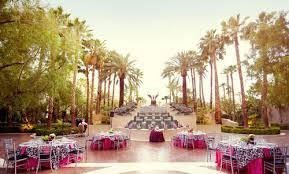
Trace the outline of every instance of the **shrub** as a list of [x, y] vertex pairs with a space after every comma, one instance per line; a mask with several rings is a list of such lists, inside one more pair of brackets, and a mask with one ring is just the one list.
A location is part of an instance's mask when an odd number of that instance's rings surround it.
[[59, 126], [51, 125], [53, 126], [49, 129], [46, 128], [48, 127], [41, 125], [43, 126], [38, 126], [33, 129], [33, 130], [36, 134], [37, 136], [48, 135], [52, 133], [56, 134], [57, 135], [62, 135], [75, 134], [80, 132], [78, 127], [74, 128], [72, 128], [69, 124], [68, 126], [64, 124], [63, 126]]
[[271, 126], [274, 127], [278, 127], [282, 130], [289, 130], [289, 124], [283, 124], [275, 123], [271, 123]]
[[209, 122], [209, 118], [207, 116], [208, 112], [209, 113], [213, 111], [207, 108], [201, 107], [203, 108], [198, 108], [197, 111], [197, 124], [208, 124]]
[[228, 133], [245, 134], [250, 134], [263, 135], [267, 135], [280, 134], [280, 128], [278, 127], [263, 128], [261, 127], [252, 127], [246, 128], [240, 127], [222, 126], [221, 129], [222, 132]]

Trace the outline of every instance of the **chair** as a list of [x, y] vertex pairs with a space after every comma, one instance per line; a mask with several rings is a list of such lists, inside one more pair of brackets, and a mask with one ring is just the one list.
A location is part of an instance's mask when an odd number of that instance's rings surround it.
[[215, 137], [209, 136], [205, 137], [205, 138], [207, 149], [207, 162], [211, 161], [212, 151], [216, 151], [215, 142]]
[[[52, 142], [47, 143], [49, 144], [42, 144], [38, 146], [37, 151], [37, 156], [38, 162], [36, 170], [36, 174], [37, 174], [39, 169], [41, 169], [43, 163], [47, 164], [48, 163], [52, 173], [53, 169], [56, 169], [60, 166], [53, 166], [59, 164], [59, 160], [57, 154], [58, 148], [56, 148], [53, 152], [53, 146]], [[53, 163], [54, 160], [54, 165]]]
[[273, 172], [271, 173], [275, 174], [280, 170], [284, 170], [286, 174], [287, 172], [287, 168], [286, 164], [287, 160], [287, 147], [278, 147], [273, 150], [273, 160], [272, 158], [266, 159], [264, 161], [264, 173], [266, 173], [266, 171]]
[[87, 151], [88, 145], [87, 147], [88, 142], [92, 142], [92, 139], [87, 139], [85, 140], [85, 144], [86, 145], [82, 146], [77, 143], [76, 144], [76, 148], [75, 146], [73, 150], [69, 152], [68, 160], [70, 163], [73, 159], [74, 164], [75, 162], [75, 167], [77, 167], [77, 163], [80, 156], [82, 156], [82, 159], [84, 159], [83, 155], [84, 156], [85, 153], [85, 160], [87, 161]]
[[8, 146], [5, 146], [6, 149], [6, 165], [7, 163], [6, 172], [8, 169], [9, 165], [13, 166], [14, 168], [14, 173], [16, 174], [19, 167], [23, 167], [24, 170], [26, 165], [27, 165], [28, 159], [26, 156], [18, 155], [17, 156], [15, 145], [15, 143], [12, 143], [12, 150], [9, 146], [9, 148], [6, 148]]
[[[13, 140], [11, 139], [3, 139], [3, 146], [6, 152], [6, 150], [7, 150], [11, 152], [13, 152]], [[8, 158], [5, 158], [3, 164], [3, 168], [6, 162], [7, 162]]]
[[116, 136], [113, 142], [114, 148], [115, 149], [120, 150], [118, 149], [122, 147], [120, 146], [123, 146], [125, 141], [123, 136]]
[[189, 147], [190, 144], [194, 150], [194, 138], [191, 136], [184, 136], [184, 147], [188, 149]]
[[220, 170], [221, 171], [223, 166], [225, 165], [226, 167], [226, 169], [228, 169], [227, 167], [229, 166], [231, 170], [232, 174], [234, 173], [234, 169], [238, 170], [237, 171], [238, 174], [239, 172], [238, 163], [237, 159], [234, 154], [234, 150], [232, 146], [231, 145], [227, 147], [229, 148], [223, 151], [221, 151], [221, 155], [222, 155], [221, 159], [221, 163]]

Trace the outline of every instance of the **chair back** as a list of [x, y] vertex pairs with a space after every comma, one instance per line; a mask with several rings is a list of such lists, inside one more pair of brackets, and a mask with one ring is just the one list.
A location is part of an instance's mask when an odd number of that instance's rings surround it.
[[40, 160], [44, 158], [42, 157], [46, 157], [47, 160], [47, 155], [49, 155], [49, 158], [50, 160], [53, 154], [52, 142], [47, 143], [49, 144], [42, 144], [38, 145], [38, 149], [37, 151], [38, 157]]
[[6, 158], [9, 159], [13, 159], [16, 163], [17, 158], [16, 157], [17, 154], [16, 153], [15, 143], [9, 144], [11, 147], [5, 149], [6, 151]]
[[205, 139], [207, 147], [207, 149], [214, 149], [215, 147], [215, 137], [211, 136], [206, 136]]
[[13, 151], [13, 140], [11, 139], [3, 139], [3, 145], [5, 150], [7, 150], [7, 149], [11, 151]]
[[278, 162], [282, 162], [282, 163], [286, 164], [287, 158], [287, 148], [288, 150], [287, 146], [283, 146], [285, 147], [279, 147], [274, 149], [273, 154], [274, 152], [274, 165], [278, 160]]

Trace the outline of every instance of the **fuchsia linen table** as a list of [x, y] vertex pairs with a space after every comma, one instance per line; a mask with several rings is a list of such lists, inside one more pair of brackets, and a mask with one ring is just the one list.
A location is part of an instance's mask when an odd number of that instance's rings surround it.
[[[69, 154], [69, 153], [77, 148], [77, 144], [76, 141], [67, 139], [63, 139], [53, 140], [52, 144], [53, 158], [52, 163], [54, 168], [63, 166], [69, 163], [68, 160], [68, 156], [73, 154]], [[35, 140], [19, 144], [19, 146], [17, 150], [17, 155], [23, 156], [27, 156], [28, 157], [28, 161], [26, 167], [26, 169], [34, 169], [37, 167], [38, 159], [38, 148], [40, 145], [43, 146], [47, 145], [47, 148], [49, 148], [49, 144], [48, 144], [40, 139], [39, 140]], [[49, 151], [42, 151], [42, 153], [47, 153], [49, 156]]]
[[164, 136], [162, 131], [157, 131], [153, 129], [150, 133], [150, 136], [149, 141], [152, 142], [164, 142], [165, 141]]
[[128, 136], [125, 134], [121, 132], [115, 132], [111, 133], [107, 132], [108, 133], [100, 133], [93, 136], [91, 146], [90, 146], [92, 150], [107, 150], [114, 149], [114, 143], [118, 142], [119, 141], [120, 143], [120, 147], [118, 148], [125, 148], [127, 145]]
[[229, 148], [233, 148], [233, 154], [236, 158], [238, 162], [238, 168], [242, 170], [246, 170], [246, 173], [251, 174], [263, 174], [263, 159], [266, 158], [271, 157], [271, 152], [274, 148], [278, 147], [274, 144], [269, 143], [265, 143], [261, 145], [243, 145], [245, 144], [239, 145], [242, 143], [237, 143], [231, 146], [227, 143], [220, 142], [217, 147], [216, 154], [216, 162], [218, 167], [220, 167], [221, 163], [222, 152], [227, 149], [228, 150]]
[[181, 132], [177, 133], [177, 135], [173, 140], [174, 147], [175, 146], [184, 148], [185, 146], [186, 148], [185, 144], [187, 140], [188, 142], [188, 148], [193, 148], [192, 143], [194, 143], [194, 148], [198, 148], [201, 149], [206, 148], [206, 143], [205, 138], [206, 134], [202, 132], [193, 132], [193, 133], [186, 131]]

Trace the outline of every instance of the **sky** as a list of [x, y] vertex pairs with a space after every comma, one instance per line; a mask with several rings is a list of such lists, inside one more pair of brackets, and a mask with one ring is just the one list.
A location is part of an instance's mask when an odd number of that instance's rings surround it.
[[[249, 16], [250, 20], [254, 20], [260, 12], [264, 11], [268, 12], [273, 11], [289, 11], [289, 0], [84, 0], [45, 0], [44, 2], [52, 7], [61, 6], [74, 17], [78, 17], [83, 20], [85, 20], [92, 30], [96, 38], [106, 41], [106, 45], [108, 49], [115, 50], [120, 53], [125, 54], [129, 53], [132, 59], [137, 60], [136, 64], [144, 73], [143, 84], [139, 92], [144, 96], [148, 94], [158, 94], [162, 97], [168, 95], [167, 84], [167, 80], [161, 79], [161, 73], [167, 60], [178, 52], [188, 50], [198, 50], [198, 44], [202, 36], [210, 29], [220, 29], [220, 23], [224, 20], [228, 20], [230, 16], [236, 15], [240, 13], [242, 17]], [[228, 65], [237, 64], [233, 46], [229, 46], [223, 61], [218, 62], [218, 71], [220, 75], [219, 84], [225, 82], [225, 76], [221, 74], [222, 70]], [[248, 44], [244, 42], [240, 46], [241, 59], [244, 59], [249, 50]], [[209, 95], [209, 75], [208, 73], [204, 81], [205, 97], [208, 101]], [[239, 83], [237, 74], [235, 74], [234, 81], [237, 93], [239, 92]], [[245, 78], [245, 87], [248, 87], [252, 81]], [[190, 89], [190, 80], [188, 86]]]

